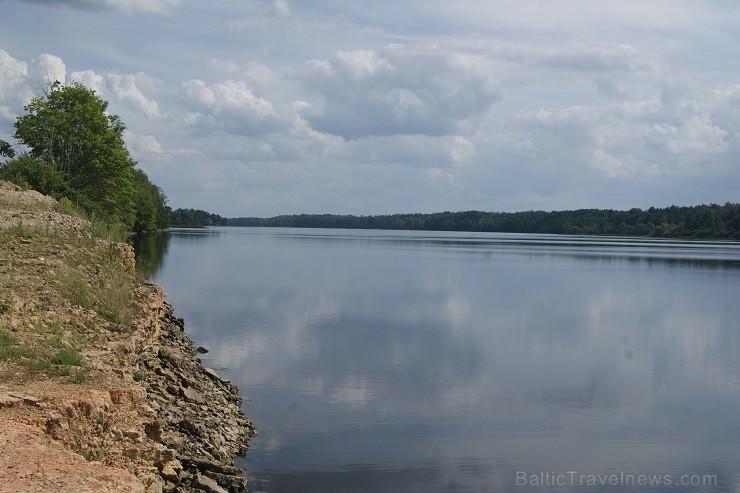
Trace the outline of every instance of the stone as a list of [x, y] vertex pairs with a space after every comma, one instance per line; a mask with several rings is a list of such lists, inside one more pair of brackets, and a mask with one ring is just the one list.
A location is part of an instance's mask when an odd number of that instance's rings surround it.
[[194, 485], [207, 492], [208, 493], [228, 493], [228, 491], [220, 487], [216, 481], [204, 475], [199, 474], [195, 478]]
[[13, 407], [19, 405], [24, 405], [39, 406], [39, 400], [34, 397], [29, 395], [16, 392], [2, 392], [0, 395], [0, 408], [5, 407]]
[[111, 401], [115, 404], [124, 404], [141, 402], [146, 396], [146, 392], [143, 388], [136, 386], [138, 387], [127, 388], [111, 389], [109, 392]]
[[147, 436], [151, 439], [157, 442], [162, 442], [162, 423], [158, 421], [154, 421], [145, 425], [145, 432]]
[[123, 435], [127, 438], [133, 441], [139, 441], [141, 438], [141, 434], [138, 430], [134, 430], [123, 431]]
[[179, 472], [182, 471], [182, 465], [179, 461], [175, 460], [171, 460], [162, 464], [162, 466], [160, 469], [160, 474], [165, 480], [177, 483]]
[[192, 403], [201, 404], [205, 403], [205, 399], [202, 394], [190, 387], [183, 389], [183, 395], [185, 399]]

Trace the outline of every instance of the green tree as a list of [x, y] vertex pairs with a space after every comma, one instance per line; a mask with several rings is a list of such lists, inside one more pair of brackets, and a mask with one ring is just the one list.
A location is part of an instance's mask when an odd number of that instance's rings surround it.
[[65, 176], [70, 189], [75, 193], [73, 199], [88, 212], [107, 220], [118, 221], [131, 229], [136, 218], [132, 172], [134, 164], [125, 146], [123, 139], [124, 126], [118, 116], [105, 114], [108, 103], [96, 95], [94, 91], [78, 83], [65, 86], [56, 81], [42, 98], [35, 98], [24, 108], [27, 113], [16, 120], [14, 137], [29, 148], [31, 156], [47, 165], [52, 165]]
[[170, 219], [170, 211], [166, 204], [167, 198], [158, 186], [151, 182], [145, 172], [135, 168], [132, 173], [135, 196], [134, 200], [136, 212], [134, 226], [134, 230], [139, 232], [146, 231], [151, 231], [168, 227]]
[[46, 195], [50, 195], [58, 198], [65, 196], [69, 197], [74, 195], [67, 185], [66, 177], [54, 165], [35, 158], [27, 153], [23, 153], [16, 158], [8, 161], [0, 167], [0, 179], [6, 180], [17, 184], [25, 188], [36, 190]]
[[15, 156], [15, 152], [12, 146], [7, 142], [3, 140], [0, 140], [0, 156], [4, 156], [9, 158], [13, 158]]

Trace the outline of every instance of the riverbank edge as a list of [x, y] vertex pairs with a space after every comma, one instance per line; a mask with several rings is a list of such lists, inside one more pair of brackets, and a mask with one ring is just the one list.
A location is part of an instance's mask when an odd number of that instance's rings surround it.
[[[25, 291], [12, 288], [25, 275], [38, 280], [38, 272], [50, 272], [46, 287], [58, 285], [61, 274], [74, 261], [59, 244], [39, 256], [37, 244], [87, 234], [89, 222], [60, 213], [55, 199], [0, 181], [0, 227], [15, 230], [5, 237], [2, 247], [13, 275], [2, 282], [9, 282], [2, 311], [4, 345], [13, 339], [22, 350], [23, 338], [46, 330], [50, 317], [54, 319], [56, 343], [64, 345], [71, 334], [95, 342], [81, 347], [86, 366], [76, 374], [86, 376], [78, 382], [42, 372], [20, 377], [0, 373], [0, 442], [18, 452], [0, 457], [0, 491], [100, 491], [103, 484], [109, 491], [158, 492], [246, 492], [245, 470], [234, 467], [234, 459], [245, 454], [256, 428], [241, 410], [242, 399], [237, 387], [200, 362], [194, 345], [185, 332], [183, 319], [176, 317], [161, 287], [137, 276], [131, 276], [131, 305], [134, 314], [124, 331], [114, 330], [95, 310], [66, 301], [58, 289]], [[135, 268], [134, 251], [129, 245], [94, 238], [89, 252], [81, 252], [90, 262], [73, 272], [81, 282], [92, 280], [103, 287], [107, 282], [101, 262], [101, 253], [131, 273]], [[93, 327], [92, 333], [78, 334], [75, 329]], [[0, 368], [8, 370], [7, 361]]]
[[[250, 439], [256, 435], [254, 426], [241, 409], [242, 399], [238, 387], [201, 363], [194, 345], [186, 333], [184, 319], [175, 316], [173, 307], [164, 300], [165, 294], [161, 287], [146, 281], [139, 289], [146, 294], [139, 302], [144, 303], [150, 318], [141, 320], [149, 329], [140, 330], [141, 335], [150, 334], [139, 346], [131, 347], [135, 355], [133, 364], [149, 407], [155, 411], [157, 417], [145, 424], [144, 430], [147, 437], [175, 451], [174, 460], [156, 464], [163, 482], [163, 491], [195, 491], [220, 492], [219, 488], [232, 493], [246, 492], [246, 471], [233, 466], [235, 458], [243, 456], [247, 451]], [[157, 317], [153, 325], [150, 317]]]

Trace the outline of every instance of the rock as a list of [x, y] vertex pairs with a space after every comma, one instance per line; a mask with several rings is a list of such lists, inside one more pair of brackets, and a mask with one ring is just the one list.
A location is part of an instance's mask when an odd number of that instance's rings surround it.
[[167, 462], [163, 463], [160, 469], [160, 473], [161, 477], [168, 481], [175, 483], [177, 482], [179, 473], [182, 471], [183, 467], [179, 460], [172, 460]]
[[200, 354], [205, 354], [209, 352], [209, 350], [202, 346], [198, 346], [200, 347], [196, 348], [196, 352]]
[[162, 438], [162, 425], [160, 421], [155, 421], [145, 425], [145, 432], [148, 437], [153, 440], [157, 442], [161, 442]]
[[241, 493], [246, 491], [247, 487], [247, 482], [245, 477], [241, 476], [235, 476], [216, 473], [215, 472], [205, 471], [203, 474], [216, 481], [219, 486], [231, 492]]
[[205, 402], [203, 395], [198, 392], [190, 387], [183, 389], [182, 393], [185, 399], [192, 403], [201, 404]]
[[228, 491], [222, 488], [212, 479], [204, 475], [199, 474], [195, 478], [194, 482], [194, 486], [208, 493], [229, 493]]
[[165, 483], [159, 475], [153, 473], [149, 473], [139, 478], [145, 488], [145, 493], [162, 493]]
[[2, 392], [0, 395], [0, 408], [5, 407], [12, 407], [20, 405], [24, 405], [39, 406], [39, 400], [34, 397], [29, 395], [16, 392]]
[[110, 389], [110, 398], [113, 403], [121, 405], [122, 404], [141, 402], [145, 397], [146, 393], [143, 388], [137, 387], [132, 388], [114, 389]]
[[123, 435], [127, 438], [133, 441], [140, 441], [141, 437], [140, 431], [136, 430], [129, 430], [123, 432]]

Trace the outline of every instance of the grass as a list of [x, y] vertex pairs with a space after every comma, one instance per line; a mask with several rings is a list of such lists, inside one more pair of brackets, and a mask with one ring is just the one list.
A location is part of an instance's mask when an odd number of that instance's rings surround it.
[[89, 369], [85, 367], [85, 358], [77, 348], [64, 344], [60, 335], [53, 334], [45, 339], [44, 344], [35, 344], [31, 341], [24, 345], [19, 343], [19, 338], [9, 334], [4, 330], [0, 330], [0, 361], [12, 364], [19, 372], [15, 375], [20, 381], [35, 374], [47, 374], [52, 376], [69, 377], [71, 382], [80, 383], [85, 381], [89, 373]]
[[31, 358], [33, 354], [32, 350], [24, 346], [18, 345], [18, 339], [2, 330], [0, 330], [0, 361], [10, 361], [25, 358]]
[[95, 451], [81, 449], [78, 453], [84, 457], [86, 461], [90, 462], [91, 461], [102, 461], [105, 457], [106, 453], [106, 449], [103, 447], [98, 447]]
[[74, 305], [96, 311], [101, 317], [121, 330], [128, 326], [133, 315], [132, 298], [132, 289], [136, 274], [135, 269], [125, 263], [119, 251], [107, 242], [92, 241], [85, 237], [71, 237], [67, 245], [68, 249], [83, 251], [93, 250], [97, 255], [94, 265], [82, 265], [73, 257], [66, 268], [57, 273], [55, 280], [59, 285], [59, 292]]
[[125, 229], [117, 225], [111, 225], [82, 213], [69, 201], [62, 200], [55, 212], [87, 220], [74, 229], [58, 229], [47, 224], [35, 225], [24, 223], [21, 214], [14, 215], [10, 224], [0, 228], [0, 380], [26, 381], [41, 376], [61, 379], [73, 383], [84, 383], [92, 372], [84, 357], [85, 349], [108, 338], [104, 331], [126, 332], [134, 315], [133, 292], [137, 274], [133, 266], [129, 265], [117, 246], [110, 242], [125, 240]]
[[81, 366], [84, 362], [84, 356], [77, 350], [71, 347], [60, 347], [53, 356], [52, 363], [61, 366]]

